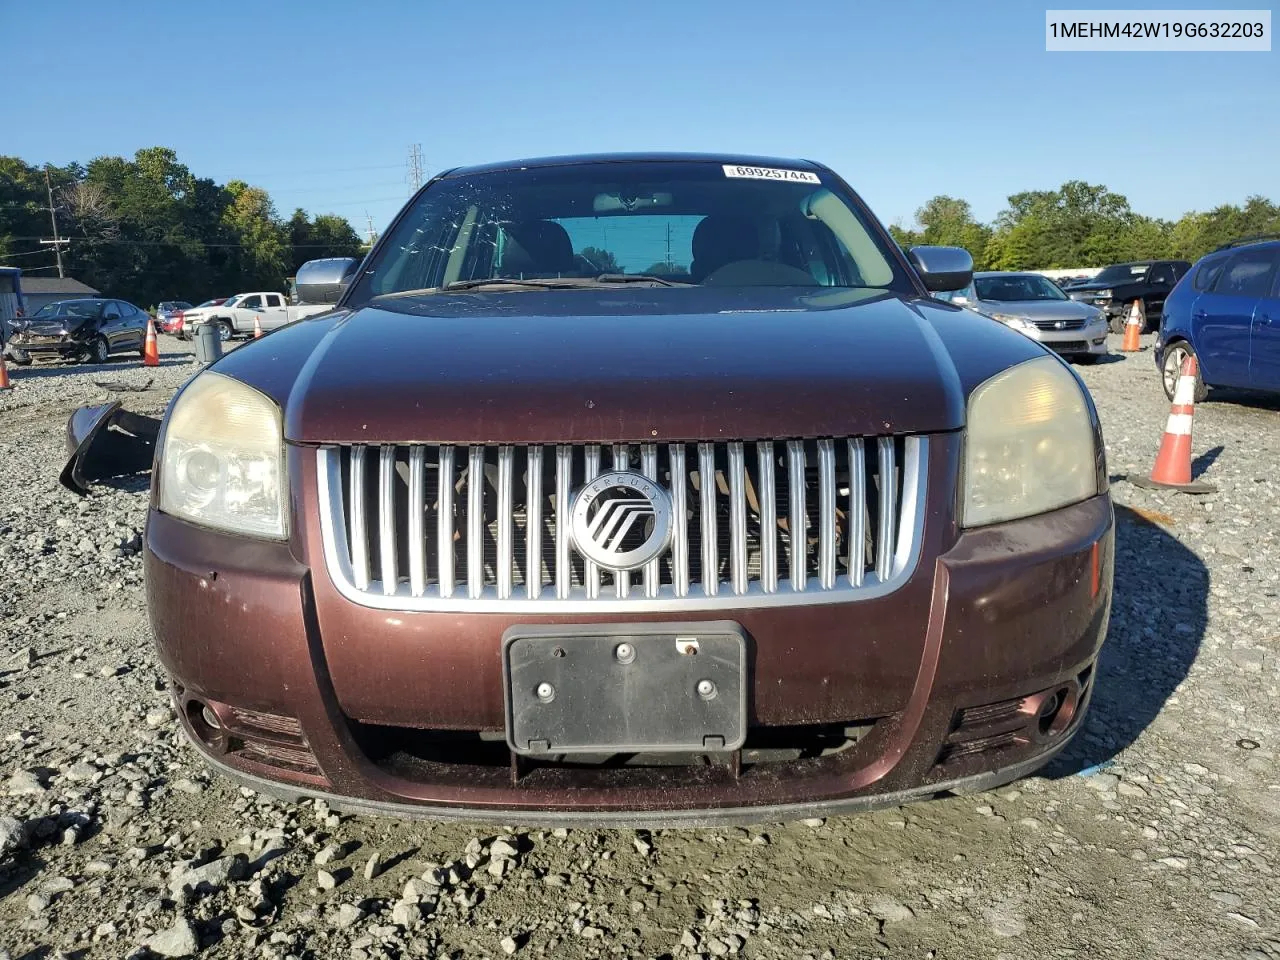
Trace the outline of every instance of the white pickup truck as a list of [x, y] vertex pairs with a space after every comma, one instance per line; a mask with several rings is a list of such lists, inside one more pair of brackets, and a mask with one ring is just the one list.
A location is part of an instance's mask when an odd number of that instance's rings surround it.
[[252, 336], [255, 330], [255, 317], [264, 333], [294, 321], [334, 309], [331, 304], [290, 304], [281, 293], [264, 291], [237, 294], [218, 306], [207, 309], [205, 317], [200, 322], [212, 324], [218, 328], [220, 339], [226, 341], [238, 336]]

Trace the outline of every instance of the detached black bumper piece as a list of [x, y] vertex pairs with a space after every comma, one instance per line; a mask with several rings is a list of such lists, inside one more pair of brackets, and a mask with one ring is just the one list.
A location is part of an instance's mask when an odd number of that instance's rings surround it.
[[161, 420], [124, 410], [119, 400], [109, 404], [78, 408], [67, 423], [66, 440], [69, 459], [58, 477], [62, 485], [80, 495], [86, 495], [93, 483], [111, 478], [142, 473], [151, 470]]

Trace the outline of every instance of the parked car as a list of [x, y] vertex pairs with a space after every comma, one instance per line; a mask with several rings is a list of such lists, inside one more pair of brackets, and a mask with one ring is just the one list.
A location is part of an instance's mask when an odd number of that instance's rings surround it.
[[1060, 354], [1081, 362], [1090, 363], [1107, 354], [1107, 322], [1105, 314], [1099, 309], [1071, 299], [1052, 281], [1037, 273], [995, 272], [975, 273], [972, 283], [964, 289], [945, 296], [950, 302], [966, 306], [986, 316], [1003, 323]]
[[1196, 355], [1199, 377], [1196, 386], [1196, 401], [1206, 399], [1210, 387], [1218, 386], [1280, 392], [1280, 237], [1239, 241], [1202, 257], [1165, 300], [1155, 354], [1167, 395], [1172, 399], [1183, 362], [1188, 355]]
[[[608, 155], [522, 161], [451, 170], [419, 190], [362, 264], [346, 262], [338, 310], [292, 324], [226, 355], [185, 383], [160, 429], [144, 549], [149, 615], [183, 729], [216, 769], [284, 797], [327, 796], [364, 811], [529, 823], [773, 821], [987, 787], [1025, 775], [1058, 753], [1081, 726], [1109, 616], [1115, 531], [1100, 426], [1088, 392], [1068, 364], [1017, 332], [929, 295], [969, 284], [973, 260], [959, 248], [900, 248], [836, 172], [810, 161], [698, 155]], [[340, 272], [305, 264], [297, 279], [304, 295]], [[581, 269], [581, 250], [606, 246], [609, 272]]]
[[175, 335], [180, 339], [186, 340], [192, 336], [193, 329], [196, 324], [202, 322], [208, 317], [212, 309], [227, 303], [228, 298], [214, 298], [203, 302], [191, 308], [179, 312], [179, 321]]
[[182, 311], [192, 308], [192, 304], [185, 301], [163, 301], [157, 305], [155, 313], [155, 321], [157, 329], [164, 333], [175, 334], [181, 326], [181, 320], [177, 315]]
[[271, 292], [240, 293], [217, 308], [209, 310], [202, 322], [217, 324], [221, 340], [228, 341], [237, 336], [253, 335], [255, 331], [255, 319], [264, 332], [268, 332], [303, 318], [332, 310], [332, 303], [312, 304], [295, 304], [287, 302], [283, 294]]
[[1101, 308], [1106, 313], [1111, 332], [1122, 333], [1134, 302], [1140, 303], [1144, 330], [1156, 326], [1166, 297], [1190, 267], [1189, 261], [1161, 260], [1117, 264], [1106, 267], [1092, 280], [1074, 285], [1068, 291], [1070, 298]]
[[90, 298], [48, 302], [28, 318], [22, 321], [6, 347], [7, 355], [18, 365], [30, 364], [33, 359], [57, 359], [104, 363], [110, 354], [135, 351], [141, 354], [144, 349], [148, 315], [144, 310], [124, 301], [101, 298]]

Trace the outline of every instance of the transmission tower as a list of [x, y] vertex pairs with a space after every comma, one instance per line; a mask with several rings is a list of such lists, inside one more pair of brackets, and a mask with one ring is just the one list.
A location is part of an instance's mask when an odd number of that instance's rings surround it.
[[424, 183], [424, 165], [421, 144], [412, 144], [408, 159], [408, 178], [411, 191], [416, 192]]

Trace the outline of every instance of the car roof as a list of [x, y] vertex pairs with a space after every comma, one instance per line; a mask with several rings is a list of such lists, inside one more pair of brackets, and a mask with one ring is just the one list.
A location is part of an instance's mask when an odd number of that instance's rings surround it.
[[450, 169], [441, 176], [448, 178], [515, 169], [577, 165], [582, 164], [609, 163], [680, 162], [687, 163], [710, 163], [768, 167], [786, 167], [813, 171], [828, 169], [812, 161], [790, 158], [729, 154], [662, 152], [618, 152], [540, 157], [496, 162]]

